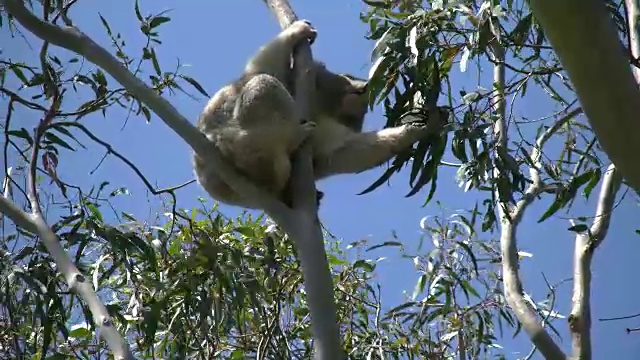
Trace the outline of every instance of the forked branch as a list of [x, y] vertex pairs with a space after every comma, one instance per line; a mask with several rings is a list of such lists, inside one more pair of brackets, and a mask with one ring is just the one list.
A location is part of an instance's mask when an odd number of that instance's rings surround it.
[[[531, 308], [523, 295], [523, 288], [519, 273], [516, 232], [526, 205], [531, 201], [528, 196], [536, 192], [541, 185], [539, 174], [539, 167], [534, 166], [532, 170], [532, 184], [524, 198], [514, 206], [505, 199], [501, 198], [499, 191], [495, 190], [501, 228], [500, 244], [501, 250], [504, 294], [507, 302], [534, 344], [540, 351], [546, 359], [562, 360], [567, 358], [565, 354], [546, 331], [537, 315]], [[507, 144], [506, 121], [506, 101], [504, 93], [505, 83], [505, 52], [500, 40], [500, 32], [492, 26], [494, 38], [490, 42], [494, 65], [494, 88], [496, 96], [493, 104], [493, 109], [496, 120], [494, 126], [494, 136], [498, 147], [505, 149]], [[537, 142], [535, 151], [541, 151], [540, 147], [553, 132], [543, 134]], [[495, 178], [502, 176], [496, 166], [494, 173]], [[557, 131], [558, 124], [554, 127]], [[565, 119], [571, 119], [568, 115]]]
[[592, 350], [591, 343], [591, 308], [590, 304], [591, 276], [591, 264], [595, 251], [605, 238], [609, 228], [615, 197], [622, 183], [622, 176], [616, 169], [614, 165], [610, 165], [603, 178], [595, 216], [591, 227], [586, 231], [576, 235], [574, 254], [574, 279], [571, 311], [568, 319], [571, 333], [573, 353], [574, 358], [587, 360], [591, 359]]

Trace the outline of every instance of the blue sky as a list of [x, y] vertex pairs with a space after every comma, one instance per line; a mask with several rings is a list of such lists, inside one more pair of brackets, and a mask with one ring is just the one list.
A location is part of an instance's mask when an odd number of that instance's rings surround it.
[[[166, 0], [140, 1], [143, 15], [169, 9], [172, 21], [160, 28], [162, 44], [156, 50], [162, 68], [169, 72], [178, 62], [189, 65], [182, 72], [198, 80], [210, 94], [239, 74], [248, 58], [279, 30], [276, 20], [260, 0], [172, 2]], [[419, 223], [424, 216], [441, 214], [442, 210], [434, 202], [422, 208], [425, 192], [410, 198], [403, 197], [409, 190], [407, 172], [398, 174], [386, 185], [367, 195], [356, 196], [382, 173], [380, 168], [356, 175], [340, 176], [321, 181], [318, 186], [325, 194], [319, 216], [329, 230], [347, 243], [367, 237], [373, 243], [389, 240], [394, 230], [410, 251], [415, 249], [421, 234]], [[620, 359], [634, 359], [640, 357], [640, 343], [635, 335], [627, 335], [624, 328], [640, 326], [640, 320], [600, 323], [599, 318], [629, 315], [640, 311], [637, 301], [640, 288], [627, 283], [632, 265], [640, 263], [640, 246], [638, 236], [633, 233], [637, 223], [637, 206], [632, 196], [628, 194], [616, 209], [608, 237], [596, 254], [593, 265], [592, 302], [594, 359], [615, 355]], [[127, 117], [126, 111], [113, 107], [104, 119], [100, 114], [86, 118], [83, 123], [136, 164], [151, 181], [161, 187], [177, 185], [193, 178], [189, 148], [155, 115], [149, 125], [140, 117]], [[313, 48], [314, 57], [325, 62], [330, 69], [363, 77], [367, 75], [373, 42], [364, 39], [368, 27], [357, 19], [363, 7], [359, 0], [335, 0], [311, 1], [293, 0], [292, 5], [300, 17], [310, 19], [319, 32]], [[542, 299], [547, 292], [542, 273], [554, 284], [572, 275], [573, 237], [565, 214], [558, 215], [541, 224], [535, 222], [550, 203], [548, 197], [530, 207], [518, 233], [519, 248], [535, 255], [522, 263], [521, 272], [525, 288], [536, 299]], [[68, 153], [61, 158], [60, 172], [67, 181], [86, 187], [109, 178], [113, 187], [126, 186], [132, 193], [115, 201], [116, 208], [133, 214], [140, 219], [152, 219], [162, 208], [159, 199], [151, 196], [133, 172], [115, 158], [109, 157], [94, 174], [90, 174], [105, 151], [91, 144], [89, 152]], [[121, 33], [126, 40], [128, 54], [137, 57], [145, 39], [139, 31], [133, 10], [133, 1], [114, 2], [86, 0], [74, 7], [70, 14], [76, 25], [103, 46], [109, 47], [110, 42], [98, 17], [98, 12], [107, 19], [113, 31]], [[395, 251], [379, 250], [368, 257], [388, 256], [378, 267], [378, 277], [382, 285], [385, 305], [391, 306], [403, 300], [405, 290], [410, 295], [418, 275], [409, 261], [400, 259]], [[448, 214], [472, 207], [479, 196], [459, 190], [454, 179], [455, 170], [442, 167], [436, 199], [442, 202]], [[0, 34], [3, 57], [35, 64], [41, 43], [26, 33], [27, 44], [22, 38], [10, 39], [5, 27]], [[540, 89], [529, 89], [527, 98], [517, 100], [514, 115], [536, 118], [559, 110]], [[187, 118], [194, 121], [207, 100], [193, 91], [196, 99], [180, 94], [168, 99]], [[178, 192], [178, 206], [185, 209], [198, 206], [197, 196], [208, 197], [198, 185], [192, 184]], [[531, 346], [524, 333], [512, 340], [508, 334], [501, 344], [506, 347], [508, 359], [510, 351], [526, 354]], [[451, 81], [470, 91], [476, 87], [477, 76], [461, 72], [455, 67]], [[557, 311], [566, 315], [569, 311], [570, 287], [565, 284], [560, 290]], [[593, 216], [593, 201], [578, 200], [571, 214]], [[379, 108], [368, 116], [365, 129], [380, 129], [385, 123]], [[13, 120], [30, 129], [37, 120], [27, 112], [18, 109]], [[68, 110], [87, 100], [84, 94], [67, 93]], [[570, 352], [570, 341], [565, 323], [559, 320], [556, 325], [563, 335], [562, 348]], [[490, 87], [491, 68], [487, 68], [481, 78], [485, 87]], [[222, 206], [226, 215], [238, 214], [240, 209]], [[62, 59], [71, 57], [66, 50], [54, 49]], [[11, 79], [7, 87], [14, 89], [15, 81]]]

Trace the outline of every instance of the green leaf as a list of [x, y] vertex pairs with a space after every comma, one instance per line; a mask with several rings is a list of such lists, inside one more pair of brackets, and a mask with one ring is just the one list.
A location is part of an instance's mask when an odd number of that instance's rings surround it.
[[554, 214], [563, 206], [564, 202], [560, 196], [559, 196], [554, 199], [554, 201], [544, 214], [543, 214], [537, 222], [540, 223], [548, 218]]
[[103, 71], [99, 69], [97, 69], [93, 74], [92, 72], [92, 77], [95, 82], [102, 87], [106, 87], [108, 83]]
[[10, 67], [14, 74], [21, 80], [24, 85], [29, 86], [29, 81], [24, 74], [21, 69], [17, 66], [13, 64]]
[[401, 247], [404, 245], [400, 242], [394, 241], [387, 241], [380, 244], [375, 245], [370, 247], [365, 250], [367, 252], [374, 250], [379, 248], [392, 246], [395, 247]]
[[[153, 341], [156, 335], [156, 332], [158, 328], [158, 324], [161, 319], [161, 314], [163, 310], [166, 305], [164, 301], [159, 301], [152, 299], [151, 303], [150, 310], [144, 312], [144, 324], [145, 340], [144, 338], [146, 344], [153, 344]], [[182, 307], [178, 307], [175, 311], [175, 315], [178, 316], [182, 311]]]
[[149, 110], [146, 106], [142, 106], [141, 105], [140, 110], [143, 114], [145, 118], [147, 123], [149, 123], [150, 122], [151, 114]]
[[443, 50], [440, 56], [441, 62], [440, 66], [443, 72], [447, 73], [449, 72], [456, 57], [460, 52], [463, 49], [464, 45], [460, 44], [456, 45], [450, 47]]
[[37, 278], [33, 277], [26, 273], [21, 269], [14, 268], [13, 274], [22, 281], [37, 294], [46, 294], [47, 290], [46, 286], [39, 280]]
[[136, 0], [134, 10], [135, 8], [135, 13], [137, 18], [139, 21], [143, 21], [143, 18], [140, 11], [138, 0]]
[[246, 226], [237, 226], [239, 227], [235, 227], [234, 230], [235, 231], [249, 238], [255, 237], [256, 234], [254, 229], [250, 227]]
[[64, 126], [63, 126], [59, 124], [55, 123], [49, 128], [55, 130], [75, 140], [75, 138], [71, 132], [67, 130]]
[[11, 130], [6, 132], [7, 135], [21, 138], [25, 140], [30, 144], [28, 145], [33, 145], [33, 140], [31, 136], [27, 130], [24, 127], [19, 130]]
[[384, 55], [384, 53], [387, 49], [389, 40], [393, 38], [389, 33], [395, 28], [389, 27], [379, 37], [374, 45], [371, 55], [370, 61], [374, 62], [373, 61], [380, 57]]
[[578, 224], [568, 228], [569, 231], [572, 231], [578, 233], [586, 232], [589, 228], [586, 224]]
[[577, 189], [581, 187], [583, 185], [590, 181], [593, 176], [594, 171], [593, 169], [588, 171], [587, 171], [572, 179], [572, 184], [570, 185], [574, 187]]
[[191, 77], [184, 75], [179, 75], [179, 77], [180, 77], [186, 81], [191, 85], [203, 95], [206, 97], [210, 97], [204, 89], [196, 80]]
[[411, 301], [399, 305], [393, 308], [388, 311], [389, 316], [395, 316], [403, 310], [410, 308], [417, 305], [416, 302], [412, 301]]
[[495, 214], [495, 208], [491, 203], [489, 199], [489, 201], [486, 213], [485, 212], [481, 226], [481, 231], [485, 232], [492, 228], [495, 224], [497, 220], [497, 218]]
[[514, 28], [509, 36], [513, 41], [517, 45], [523, 45], [525, 42], [528, 34], [529, 34], [531, 27], [533, 23], [533, 16], [531, 12], [529, 14], [521, 18]]
[[103, 222], [102, 214], [101, 213], [96, 205], [92, 203], [88, 202], [85, 203], [87, 204], [85, 204], [91, 213], [91, 216], [95, 219], [101, 222]]
[[73, 148], [67, 143], [56, 135], [51, 132], [44, 133], [44, 137], [49, 141], [55, 144], [57, 144], [69, 150], [74, 151], [76, 150]]
[[426, 274], [422, 274], [419, 278], [415, 286], [414, 285], [414, 290], [411, 299], [415, 300], [419, 294], [423, 292], [427, 281], [427, 276]]
[[435, 192], [438, 168], [445, 150], [447, 141], [447, 135], [443, 136], [429, 136], [426, 140], [422, 141], [417, 145], [419, 147], [423, 146], [431, 149], [431, 155], [430, 159], [423, 167], [422, 172], [416, 183], [411, 190], [405, 197], [409, 197], [415, 194], [425, 185], [431, 181], [431, 187], [425, 203], [427, 203], [431, 200]]
[[457, 131], [455, 135], [454, 133], [454, 138], [452, 139], [451, 146], [452, 153], [456, 158], [464, 163], [468, 162], [468, 158], [466, 154], [466, 150], [465, 143], [464, 139], [459, 138], [457, 135]]
[[400, 167], [393, 166], [386, 170], [384, 174], [371, 185], [367, 188], [358, 194], [358, 195], [362, 195], [370, 192], [374, 190], [380, 186], [388, 180], [394, 172], [400, 171]]
[[113, 190], [109, 195], [109, 197], [114, 197], [120, 195], [130, 195], [130, 194], [129, 190], [125, 187], [120, 187], [120, 188]]
[[[479, 276], [479, 272], [477, 262], [475, 255], [469, 245], [461, 241], [456, 241], [456, 244], [462, 248], [470, 258], [474, 267], [474, 271], [476, 276]], [[465, 218], [461, 216], [464, 222]], [[474, 229], [470, 227], [469, 227], [472, 231]]]
[[162, 24], [170, 21], [171, 19], [168, 17], [161, 16], [157, 16], [152, 19], [149, 26], [151, 30], [152, 29], [156, 27], [157, 27]]
[[365, 271], [368, 272], [373, 272], [375, 268], [375, 264], [373, 264], [365, 260], [360, 259], [356, 261], [355, 261], [353, 265], [353, 267], [354, 269], [361, 268]]
[[424, 165], [421, 172], [420, 176], [415, 184], [409, 192], [405, 197], [409, 197], [414, 195], [431, 180], [437, 168], [437, 164], [432, 160], [428, 160]]
[[470, 293], [476, 297], [480, 299], [481, 299], [481, 297], [474, 287], [472, 287], [468, 281], [461, 279], [460, 278], [459, 283], [465, 291], [466, 292]]
[[103, 26], [104, 26], [106, 30], [108, 35], [112, 36], [112, 31], [108, 23], [104, 17], [99, 13], [99, 17], [101, 21]]
[[161, 70], [159, 63], [157, 59], [156, 53], [154, 48], [151, 48], [150, 51], [151, 58], [153, 66], [155, 71], [158, 76], [161, 76], [162, 73]]
[[583, 196], [588, 199], [592, 191], [599, 182], [601, 178], [602, 173], [600, 168], [595, 168], [592, 172], [589, 181], [583, 190]]
[[[389, 56], [383, 56], [373, 64], [369, 72], [369, 81], [367, 87], [370, 97], [370, 108], [373, 108], [374, 104], [378, 103], [387, 97], [387, 96], [393, 89], [399, 75], [398, 72], [388, 70], [394, 68], [395, 64], [395, 60]], [[372, 87], [369, 89], [369, 84]]]

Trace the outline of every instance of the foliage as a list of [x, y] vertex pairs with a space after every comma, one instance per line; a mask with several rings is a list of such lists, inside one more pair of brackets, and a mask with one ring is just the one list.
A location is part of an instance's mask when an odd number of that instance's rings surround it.
[[[621, 181], [613, 168], [604, 170], [608, 164], [586, 119], [578, 117], [582, 112], [572, 85], [540, 26], [524, 1], [394, 1], [366, 2], [371, 6], [361, 19], [369, 25], [369, 37], [376, 41], [373, 56], [371, 97], [384, 105], [388, 125], [410, 121], [426, 121], [436, 108], [450, 114], [449, 133], [423, 141], [396, 159], [390, 168], [369, 190], [381, 184], [410, 162], [410, 197], [430, 183], [426, 203], [433, 197], [442, 165], [458, 167], [457, 180], [466, 193], [476, 189], [481, 199], [481, 232], [500, 232], [501, 256], [504, 290], [509, 308], [516, 309], [516, 318], [523, 324], [534, 344], [530, 357], [538, 348], [546, 358], [565, 358], [563, 352], [545, 330], [549, 316], [560, 317], [550, 309], [541, 309], [523, 289], [518, 273], [516, 232], [526, 208], [541, 197], [550, 197], [551, 203], [538, 219], [539, 224], [562, 210], [569, 214], [578, 194], [588, 199], [606, 171], [609, 177], [603, 182], [598, 210], [592, 225], [588, 225], [590, 218], [584, 215], [572, 216], [574, 223], [569, 229], [579, 234], [576, 239], [576, 270], [579, 275], [590, 271], [589, 264], [594, 250], [606, 236], [613, 203]], [[574, 278], [574, 300], [569, 318], [575, 356], [583, 356], [590, 351], [589, 335], [590, 327], [589, 310], [580, 305], [588, 302], [589, 276]], [[524, 108], [517, 102], [539, 89], [544, 90], [549, 106], [560, 110], [533, 120], [515, 116]], [[608, 9], [622, 41], [631, 53], [629, 30], [625, 10], [619, 2], [608, 2]], [[592, 238], [591, 250], [585, 250], [584, 236]], [[484, 75], [487, 68], [493, 69], [493, 76]], [[553, 326], [549, 330], [560, 335]]]
[[[497, 116], [491, 109], [501, 97], [524, 98], [531, 85], [542, 87], [551, 100], [566, 109], [554, 115], [562, 115], [577, 103], [569, 82], [562, 74], [562, 69], [551, 48], [545, 45], [545, 37], [529, 10], [520, 4], [496, 1], [452, 3], [435, 1], [424, 7], [416, 1], [410, 8], [406, 3], [399, 9], [372, 8], [362, 17], [370, 26], [370, 37], [377, 41], [373, 56], [377, 60], [372, 71], [376, 80], [373, 94], [383, 103], [389, 126], [398, 123], [409, 114], [413, 116], [427, 116], [429, 112], [422, 108], [437, 103], [441, 86], [446, 107], [451, 109], [453, 128], [448, 155], [459, 161], [458, 180], [466, 191], [474, 189], [489, 193], [484, 214], [483, 231], [490, 229], [496, 225], [494, 190], [498, 190], [502, 199], [513, 200], [524, 192], [529, 180], [524, 172], [532, 164], [530, 126], [540, 122], [535, 131], [538, 136], [549, 126], [548, 122], [510, 118], [509, 140], [513, 136], [508, 148], [502, 149], [498, 146], [498, 137], [491, 131]], [[602, 174], [601, 153], [597, 152], [597, 142], [584, 120], [570, 119], [557, 132], [566, 146], [556, 158], [543, 159], [543, 174], [548, 182], [558, 187], [555, 200], [540, 222], [572, 202], [581, 188], [588, 198]], [[391, 168], [398, 171], [409, 159], [413, 160], [411, 175], [412, 195], [431, 182], [428, 200], [437, 186], [438, 165], [442, 160], [447, 143], [444, 138], [431, 143], [426, 141], [417, 145], [415, 151], [397, 159]], [[480, 84], [474, 89], [465, 89], [451, 77], [454, 69], [468, 74], [474, 61], [478, 70], [499, 62], [490, 46], [497, 36], [506, 51], [504, 64], [514, 75], [500, 90]]]
[[[248, 215], [230, 220], [217, 211], [194, 210], [178, 212], [176, 221], [152, 226], [120, 213], [127, 220], [113, 226], [105, 222], [108, 200], [119, 193], [115, 191], [100, 200], [100, 195], [89, 195], [74, 207], [78, 210], [52, 225], [83, 273], [88, 275], [139, 358], [240, 358], [253, 357], [308, 358], [311, 350], [309, 322], [299, 265], [291, 242], [280, 234], [274, 225]], [[451, 227], [426, 229], [448, 245], [426, 256], [415, 256], [424, 277], [412, 298], [425, 292], [424, 284], [432, 284], [424, 300], [404, 303], [383, 315], [379, 289], [373, 279], [376, 263], [362, 258], [350, 262], [334, 241], [330, 255], [336, 287], [335, 293], [347, 346], [355, 360], [374, 352], [397, 358], [417, 358], [427, 354], [442, 354], [450, 350], [452, 335], [459, 331], [481, 343], [490, 344], [494, 339], [490, 309], [499, 308], [501, 301], [494, 291], [482, 296], [468, 281], [477, 278], [470, 242], [452, 238], [465, 235], [458, 222]], [[90, 312], [76, 295], [70, 294], [40, 242], [30, 234], [14, 233], [5, 238], [1, 287], [6, 290], [0, 302], [6, 323], [3, 327], [3, 356], [14, 357], [19, 353], [24, 357], [95, 358], [107, 350], [104, 342], [95, 340]], [[426, 323], [438, 324], [431, 335], [422, 333]], [[468, 294], [466, 300], [456, 299], [456, 288]], [[365, 248], [365, 242], [351, 244], [355, 250]], [[466, 319], [478, 321], [477, 328], [469, 326]], [[473, 242], [494, 253], [486, 244]], [[393, 244], [373, 246], [368, 251]], [[503, 313], [509, 323], [513, 321], [508, 314]], [[474, 305], [468, 297], [477, 298]]]

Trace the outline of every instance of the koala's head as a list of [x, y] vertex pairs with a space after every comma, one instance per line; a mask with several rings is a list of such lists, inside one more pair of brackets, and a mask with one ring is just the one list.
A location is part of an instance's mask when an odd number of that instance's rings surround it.
[[316, 67], [316, 108], [319, 115], [333, 118], [349, 128], [357, 132], [361, 131], [365, 116], [368, 110], [368, 102], [367, 81], [348, 74], [336, 74], [329, 71], [321, 63]]

